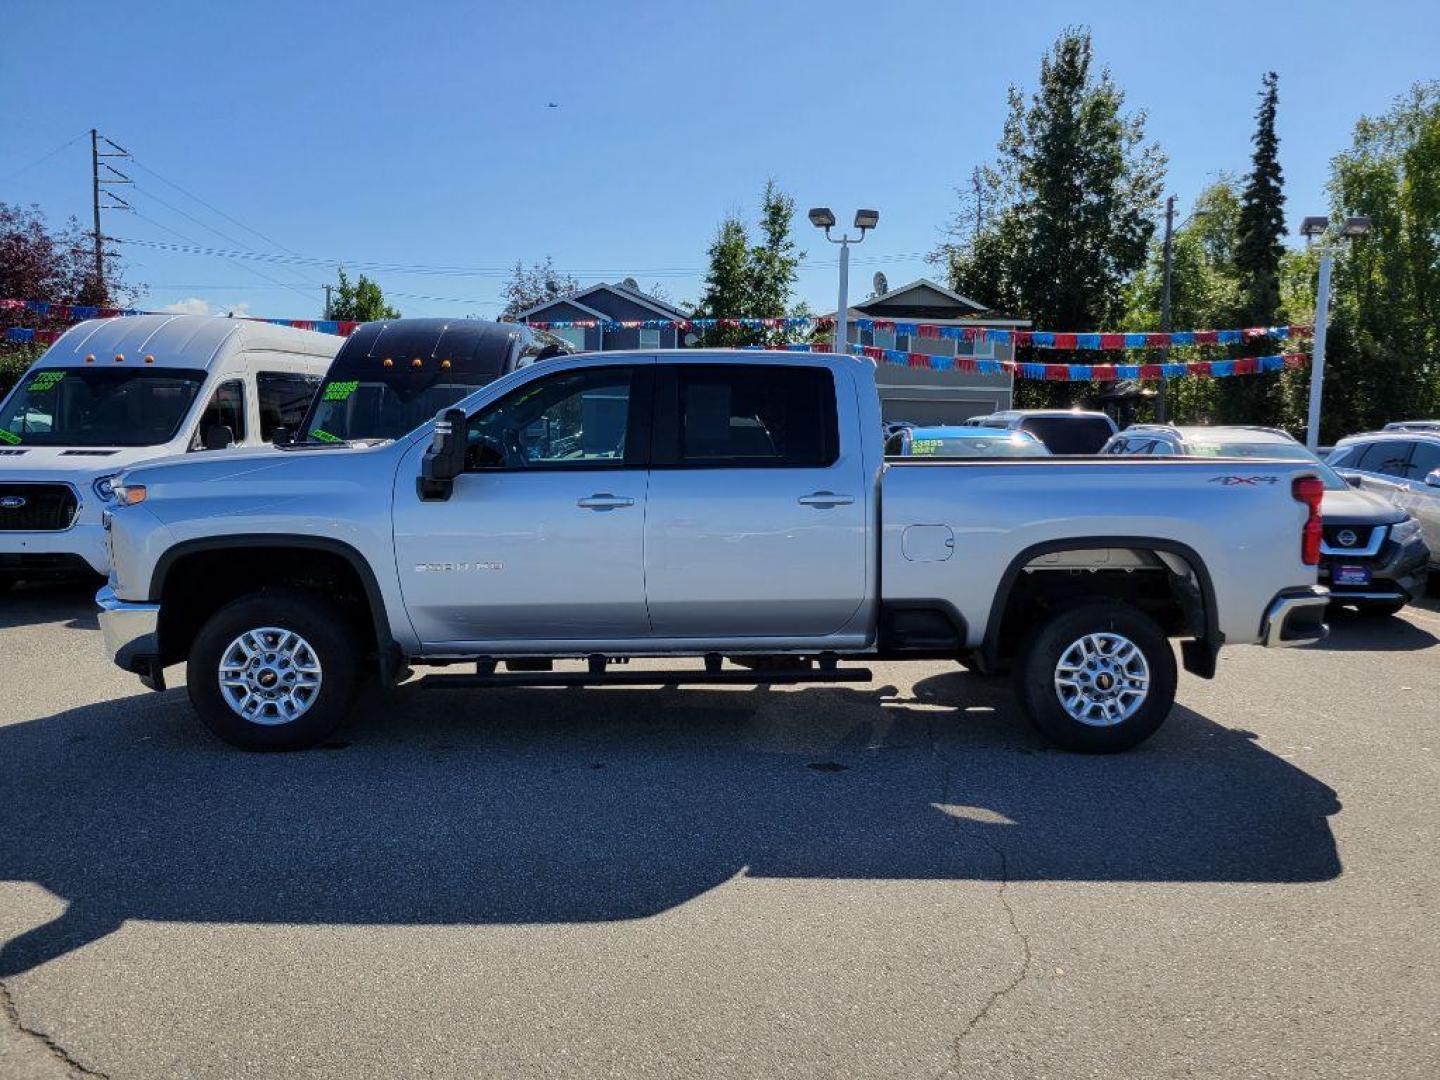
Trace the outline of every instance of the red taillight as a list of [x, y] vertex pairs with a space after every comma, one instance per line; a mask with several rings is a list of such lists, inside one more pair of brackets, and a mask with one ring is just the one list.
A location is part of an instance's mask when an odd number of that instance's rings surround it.
[[1305, 504], [1308, 510], [1308, 517], [1302, 532], [1302, 562], [1307, 565], [1319, 565], [1322, 534], [1321, 502], [1324, 494], [1324, 483], [1317, 477], [1299, 477], [1292, 482], [1292, 495], [1296, 500]]

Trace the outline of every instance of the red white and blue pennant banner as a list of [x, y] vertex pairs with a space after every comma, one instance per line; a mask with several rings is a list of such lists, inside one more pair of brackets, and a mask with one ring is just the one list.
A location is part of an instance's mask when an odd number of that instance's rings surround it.
[[[959, 356], [945, 356], [850, 343], [849, 352], [893, 365], [1054, 381], [1158, 380], [1185, 377], [1226, 377], [1276, 371], [1303, 366], [1310, 358], [1303, 352], [1221, 360], [1152, 364], [1058, 364], [1021, 362]], [[1309, 337], [1314, 329], [1306, 324], [1241, 329], [1181, 331], [1168, 333], [1132, 332], [1065, 333], [889, 321], [864, 318], [853, 321], [860, 330], [912, 337], [1001, 344], [1070, 351], [1094, 351], [1239, 344], [1265, 339], [1285, 340]], [[822, 330], [834, 324], [829, 318], [790, 317], [782, 318], [709, 318], [608, 321], [592, 320], [529, 323], [538, 330], [597, 329], [610, 332], [633, 329], [707, 330], [711, 329]], [[158, 313], [134, 309], [0, 299], [0, 311], [61, 323]], [[244, 318], [252, 321], [347, 336], [361, 324], [355, 321]], [[6, 342], [52, 344], [63, 331], [51, 328], [9, 327], [4, 338]], [[779, 345], [772, 348], [799, 352], [828, 351], [828, 343]]]
[[856, 345], [852, 343], [849, 351], [889, 365], [944, 371], [998, 375], [1010, 374], [1020, 378], [1051, 381], [1165, 380], [1186, 377], [1207, 377], [1218, 378], [1278, 371], [1305, 366], [1309, 359], [1308, 354], [1296, 353], [1213, 361], [1153, 364], [1054, 364], [1007, 361], [959, 356], [948, 356]]

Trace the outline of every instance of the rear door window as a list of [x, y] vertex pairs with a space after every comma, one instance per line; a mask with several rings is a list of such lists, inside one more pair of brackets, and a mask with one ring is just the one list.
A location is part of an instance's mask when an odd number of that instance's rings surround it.
[[734, 467], [826, 467], [838, 459], [838, 421], [833, 377], [828, 369], [814, 366], [730, 365], [675, 365], [662, 368], [656, 423], [656, 463], [689, 466]]
[[256, 382], [261, 441], [270, 441], [276, 428], [283, 426], [293, 432], [300, 430], [312, 399], [321, 381], [320, 377], [299, 373], [263, 372], [256, 373]]

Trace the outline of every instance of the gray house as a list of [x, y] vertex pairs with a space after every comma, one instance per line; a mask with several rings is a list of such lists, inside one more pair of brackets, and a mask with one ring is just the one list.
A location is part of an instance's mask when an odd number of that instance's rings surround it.
[[[931, 280], [922, 278], [849, 307], [848, 342], [893, 352], [1007, 361], [1014, 360], [1014, 345], [903, 333], [906, 324], [1007, 329], [1027, 329], [1031, 322], [1002, 315]], [[890, 363], [877, 361], [877, 377], [883, 414], [886, 420], [909, 420], [924, 424], [957, 423], [972, 415], [1011, 408], [1014, 376], [950, 370], [946, 371]], [[863, 318], [901, 325], [864, 328], [855, 321]]]
[[[688, 318], [688, 313], [667, 302], [645, 293], [628, 281], [614, 284], [603, 283], [588, 287], [567, 296], [550, 300], [519, 313], [515, 320], [526, 324], [559, 322], [672, 320]], [[675, 348], [683, 346], [683, 332], [668, 328], [605, 330], [597, 328], [554, 329], [550, 331], [586, 351]]]

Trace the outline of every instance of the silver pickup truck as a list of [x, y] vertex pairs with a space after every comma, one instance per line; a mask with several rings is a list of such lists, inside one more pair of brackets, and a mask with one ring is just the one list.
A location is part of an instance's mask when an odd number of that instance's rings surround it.
[[[1187, 669], [1210, 678], [1222, 644], [1302, 645], [1323, 638], [1326, 592], [1316, 586], [1322, 484], [1304, 462], [1210, 459], [1028, 458], [967, 461], [885, 457], [872, 362], [838, 355], [687, 351], [564, 357], [502, 377], [411, 434], [379, 445], [313, 444], [263, 451], [236, 450], [137, 468], [124, 475], [107, 521], [114, 569], [98, 599], [106, 644], [117, 664], [163, 690], [165, 666], [187, 661], [187, 691], [201, 719], [222, 739], [248, 749], [293, 749], [318, 742], [343, 721], [362, 678], [393, 684], [419, 666], [469, 669], [425, 678], [473, 686], [865, 681], [853, 660], [952, 659], [986, 672], [1012, 668], [1024, 710], [1043, 733], [1064, 748], [1101, 753], [1129, 748], [1156, 731], [1172, 707], [1177, 679], [1173, 637]], [[633, 657], [697, 657], [693, 670], [633, 671]]]

